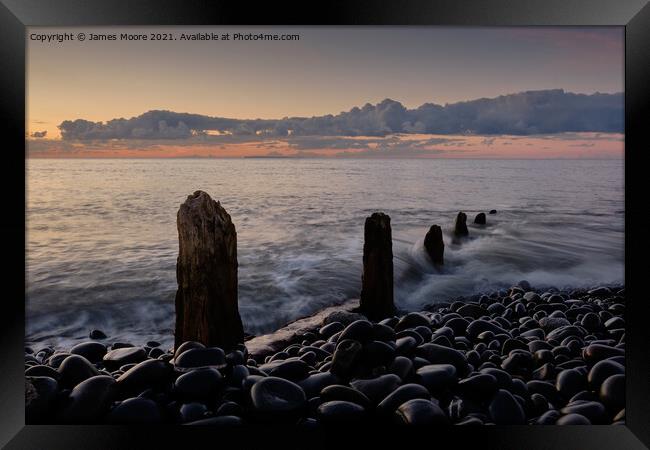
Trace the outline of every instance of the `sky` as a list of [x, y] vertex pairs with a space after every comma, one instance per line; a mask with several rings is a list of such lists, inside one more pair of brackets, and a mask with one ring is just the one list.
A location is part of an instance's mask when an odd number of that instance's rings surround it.
[[[28, 29], [27, 96], [27, 122], [29, 157], [226, 157], [263, 156], [559, 158], [619, 158], [623, 156], [624, 33], [622, 27], [576, 28], [539, 27], [511, 28], [410, 27], [111, 27], [77, 28], [32, 28]], [[299, 40], [233, 40], [235, 34], [298, 34]], [[176, 40], [152, 41], [120, 40], [120, 34], [169, 33]], [[220, 40], [182, 40], [180, 36], [213, 32]], [[74, 41], [36, 40], [56, 33], [73, 33]], [[91, 35], [116, 35], [116, 41], [91, 41]], [[86, 41], [77, 40], [78, 33], [85, 33]]]

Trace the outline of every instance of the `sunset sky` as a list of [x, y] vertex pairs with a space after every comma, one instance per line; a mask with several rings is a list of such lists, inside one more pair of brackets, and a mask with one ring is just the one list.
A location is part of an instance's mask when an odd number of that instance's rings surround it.
[[[107, 28], [30, 28], [28, 32], [27, 125], [30, 157], [206, 157], [279, 156], [519, 158], [619, 158], [623, 156], [622, 96], [599, 96], [594, 93], [620, 94], [624, 91], [623, 27], [581, 28], [337, 27], [147, 27]], [[106, 41], [41, 42], [29, 39], [32, 33], [75, 33], [173, 33], [177, 39], [183, 33], [287, 33], [301, 36], [298, 41]], [[444, 105], [517, 93], [563, 89], [548, 95], [525, 94], [490, 102], [448, 107]], [[73, 121], [104, 122], [135, 118], [107, 125]], [[427, 103], [441, 105], [425, 110], [418, 107]], [[308, 122], [281, 118], [319, 118]], [[276, 120], [260, 125], [251, 119]], [[172, 113], [191, 113], [189, 118]]]

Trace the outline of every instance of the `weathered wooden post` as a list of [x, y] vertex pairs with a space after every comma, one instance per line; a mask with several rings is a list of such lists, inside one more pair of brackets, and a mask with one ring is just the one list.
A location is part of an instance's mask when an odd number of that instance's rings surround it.
[[222, 206], [203, 191], [196, 191], [181, 205], [177, 215], [177, 224], [179, 239], [179, 252], [176, 271], [178, 287], [175, 300], [176, 317], [175, 336], [175, 347], [188, 340], [198, 341], [208, 346], [217, 346], [228, 350], [244, 340], [243, 326], [238, 309], [238, 286], [237, 237], [235, 228], [230, 216]]
[[486, 217], [485, 213], [481, 212], [476, 215], [474, 220], [474, 224], [485, 225], [486, 223]]
[[395, 311], [393, 300], [393, 267], [392, 236], [389, 216], [383, 213], [374, 213], [365, 220], [364, 234], [362, 288], [360, 298], [360, 310], [369, 318], [373, 320], [379, 320], [393, 315]]
[[441, 227], [437, 225], [432, 225], [426, 235], [424, 241], [424, 246], [428, 254], [434, 265], [444, 265], [444, 244]]
[[459, 212], [455, 220], [454, 233], [455, 236], [458, 237], [468, 236], [469, 234], [468, 229], [466, 223], [467, 217], [465, 213]]

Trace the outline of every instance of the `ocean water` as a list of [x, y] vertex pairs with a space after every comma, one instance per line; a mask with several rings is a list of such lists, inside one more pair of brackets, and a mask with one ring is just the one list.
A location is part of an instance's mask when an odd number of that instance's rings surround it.
[[[27, 270], [26, 315], [26, 343], [65, 346], [87, 338], [90, 329], [100, 328], [113, 339], [141, 344], [153, 338], [170, 346], [174, 321], [175, 267], [178, 249], [176, 214], [179, 206], [193, 190], [205, 190], [230, 212], [238, 234], [240, 312], [247, 332], [257, 334], [269, 332], [291, 320], [306, 316], [326, 306], [357, 298], [360, 290], [364, 219], [375, 210], [391, 215], [395, 274], [395, 301], [400, 308], [415, 310], [429, 303], [509, 286], [524, 278], [537, 287], [573, 287], [624, 282], [624, 181], [622, 160], [366, 160], [286, 159], [64, 160], [28, 159], [27, 164], [26, 256]], [[446, 263], [440, 271], [433, 268], [423, 250], [423, 238], [432, 223], [443, 227]], [[456, 213], [466, 211], [471, 238], [459, 245], [452, 243], [451, 232]], [[472, 224], [475, 213], [498, 209], [483, 228]]]

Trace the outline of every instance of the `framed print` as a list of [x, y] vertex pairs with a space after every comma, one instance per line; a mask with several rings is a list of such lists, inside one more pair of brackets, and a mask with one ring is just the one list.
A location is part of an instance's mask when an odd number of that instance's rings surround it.
[[648, 331], [644, 302], [643, 222], [643, 153], [646, 147], [649, 6], [645, 2], [407, 1], [399, 5], [375, 2], [287, 3], [255, 7], [218, 1], [2, 1], [2, 114], [5, 131], [5, 285], [11, 287], [5, 301], [1, 366], [2, 441], [6, 448], [127, 448], [224, 442], [242, 448], [381, 445], [389, 436], [411, 446], [426, 442], [472, 448], [647, 448], [650, 442]]

